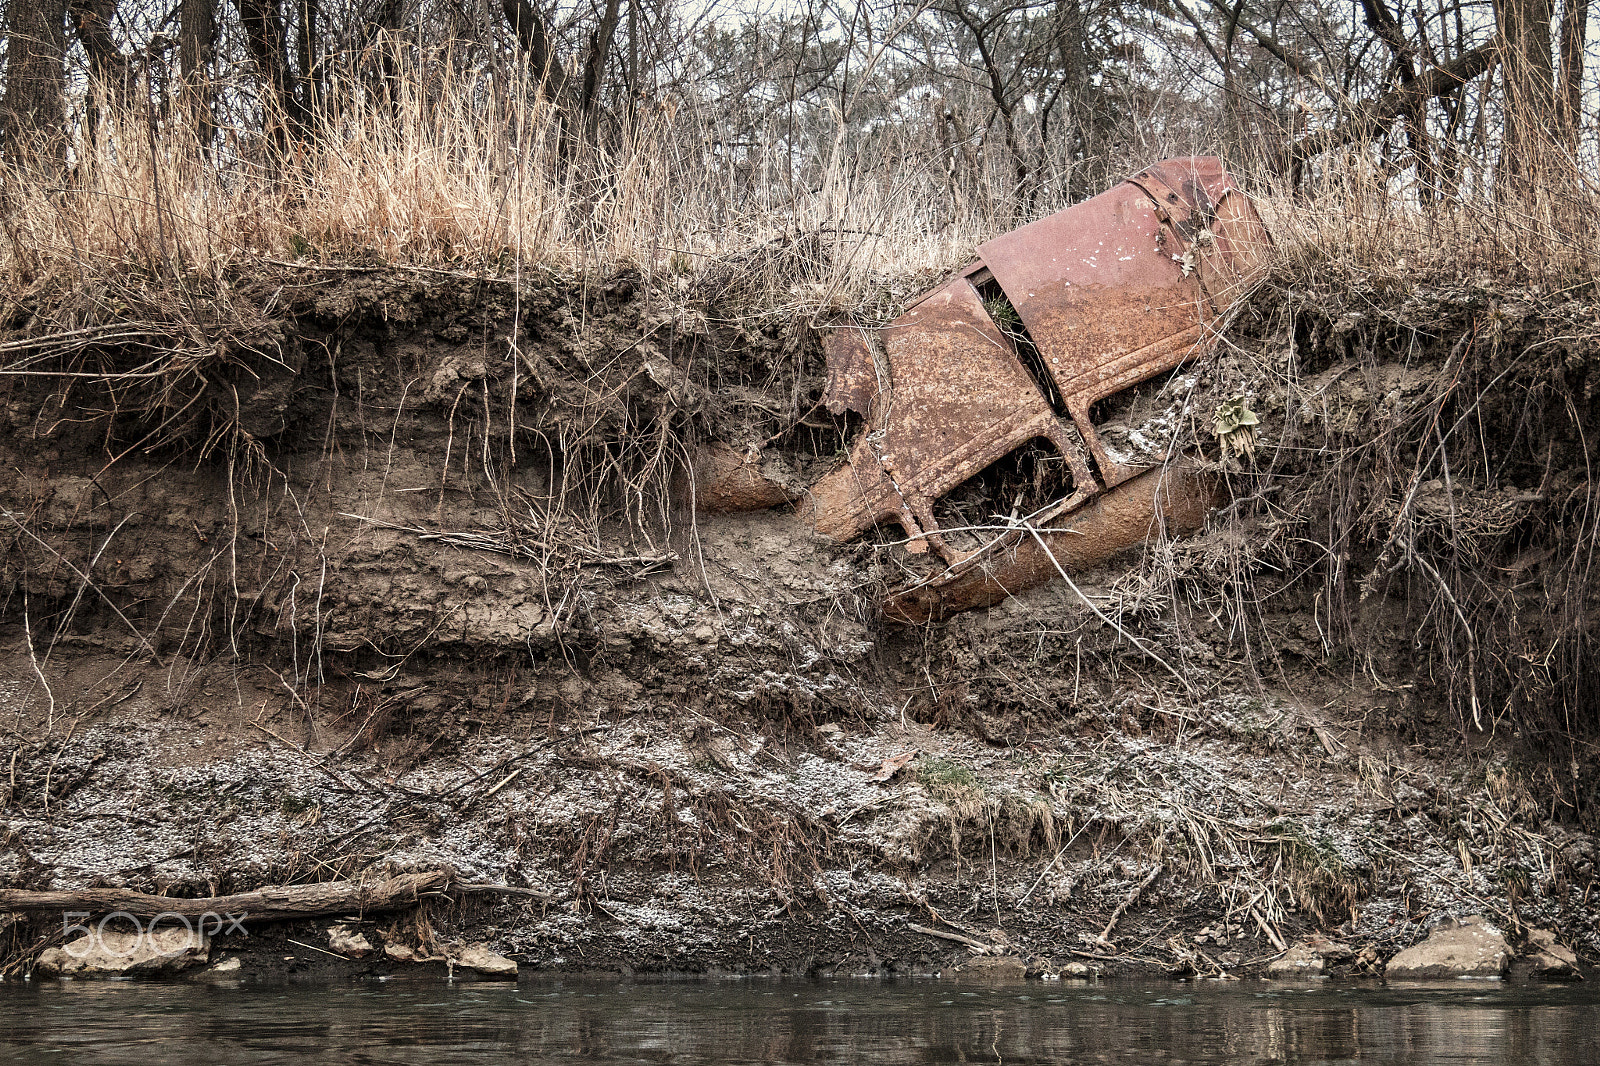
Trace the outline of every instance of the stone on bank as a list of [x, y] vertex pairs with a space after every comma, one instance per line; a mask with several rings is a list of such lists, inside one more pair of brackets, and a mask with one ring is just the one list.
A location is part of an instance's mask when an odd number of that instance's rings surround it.
[[199, 930], [173, 927], [147, 931], [103, 930], [84, 935], [62, 946], [46, 949], [39, 957], [33, 972], [38, 976], [85, 977], [146, 976], [177, 973], [204, 964], [209, 959], [209, 938]]
[[1457, 919], [1447, 919], [1433, 930], [1423, 942], [1402, 951], [1391, 959], [1384, 974], [1389, 979], [1494, 978], [1504, 976], [1512, 954], [1500, 929], [1489, 924], [1479, 915]]
[[1576, 954], [1572, 949], [1558, 942], [1553, 932], [1541, 929], [1529, 930], [1527, 950], [1530, 976], [1546, 980], [1583, 980]]

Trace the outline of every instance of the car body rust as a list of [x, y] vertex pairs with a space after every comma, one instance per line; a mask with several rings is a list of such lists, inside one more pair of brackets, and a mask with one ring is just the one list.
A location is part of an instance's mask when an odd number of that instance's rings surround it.
[[[979, 245], [979, 259], [913, 303], [900, 317], [875, 332], [844, 326], [823, 337], [829, 372], [823, 402], [836, 414], [854, 410], [866, 420], [846, 462], [820, 479], [797, 503], [797, 513], [820, 534], [845, 542], [884, 522], [902, 527], [912, 552], [935, 551], [943, 572], [889, 594], [886, 617], [916, 623], [989, 603], [1053, 577], [1059, 568], [1092, 565], [1159, 532], [1183, 533], [1201, 525], [1215, 493], [1213, 483], [1179, 463], [1144, 470], [1115, 460], [1103, 445], [1091, 417], [1096, 404], [1207, 352], [1221, 320], [1263, 269], [1272, 243], [1253, 206], [1214, 157], [1194, 157], [1157, 163], [1100, 195]], [[977, 552], [960, 553], [947, 544], [933, 515], [934, 502], [985, 468], [1031, 441], [1043, 441], [1065, 460], [1072, 479], [1067, 493], [1025, 526], [1004, 532]]]
[[930, 542], [948, 562], [955, 558], [939, 536], [932, 503], [966, 478], [1039, 436], [1067, 445], [1062, 424], [1004, 335], [992, 320], [969, 279], [956, 276], [882, 330], [890, 387], [877, 390], [870, 405], [868, 428], [855, 442], [849, 461], [814, 484], [799, 511], [820, 533], [845, 541], [884, 521], [898, 522], [912, 540], [913, 550], [924, 550]]

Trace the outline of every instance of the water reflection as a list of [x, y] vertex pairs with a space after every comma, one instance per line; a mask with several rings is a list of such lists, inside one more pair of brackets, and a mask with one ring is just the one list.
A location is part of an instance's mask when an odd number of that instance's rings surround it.
[[495, 1066], [502, 1063], [1142, 1063], [1534, 1063], [1570, 1066], [1600, 1062], [1600, 996], [1586, 988], [1449, 984], [1411, 987], [1133, 984], [966, 986], [938, 983], [621, 983], [525, 981], [522, 986], [404, 984], [220, 986], [77, 982], [0, 986], [0, 1058], [23, 1063], [236, 1063], [316, 1062]]

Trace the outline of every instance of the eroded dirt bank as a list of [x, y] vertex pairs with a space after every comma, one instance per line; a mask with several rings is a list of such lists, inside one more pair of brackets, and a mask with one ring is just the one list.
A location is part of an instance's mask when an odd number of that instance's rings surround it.
[[[1114, 566], [928, 627], [892, 627], [875, 614], [883, 590], [923, 563], [888, 533], [870, 544], [826, 544], [787, 510], [693, 516], [686, 464], [709, 441], [754, 454], [773, 480], [802, 487], [831, 466], [855, 427], [818, 409], [825, 369], [813, 329], [792, 315], [731, 313], [736, 278], [653, 287], [634, 275], [496, 282], [378, 272], [289, 274], [211, 294], [213, 313], [174, 338], [153, 310], [17, 305], [8, 326], [31, 375], [3, 379], [0, 724], [5, 731], [0, 882], [21, 889], [113, 885], [184, 896], [428, 868], [541, 894], [436, 901], [367, 923], [373, 939], [420, 948], [483, 939], [527, 968], [822, 973], [930, 972], [991, 944], [1055, 973], [1068, 963], [1201, 974], [1253, 972], [1301, 935], [1320, 930], [1384, 959], [1448, 915], [1486, 914], [1511, 933], [1546, 927], [1595, 959], [1591, 588], [1594, 308], [1574, 299], [1472, 283], [1426, 291], [1344, 284], [1336, 296], [1278, 278], [1245, 307], [1214, 357], [1107, 405], [1103, 436], [1131, 461], [1189, 452], [1227, 482], [1232, 500], [1199, 536], [1130, 553]], [[1032, 452], [1001, 463], [950, 497], [950, 528], [1048, 496], [1060, 471]], [[253, 968], [326, 967], [324, 921], [226, 941]], [[1211, 412], [1242, 399], [1262, 418], [1255, 451], [1224, 459]], [[12, 921], [3, 932], [13, 974], [61, 932], [49, 922]]]

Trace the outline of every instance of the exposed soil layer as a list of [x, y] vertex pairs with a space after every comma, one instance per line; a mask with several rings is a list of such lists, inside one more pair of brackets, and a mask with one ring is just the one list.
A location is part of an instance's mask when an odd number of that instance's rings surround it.
[[[1342, 290], [1338, 300], [1271, 283], [1246, 305], [1216, 356], [1103, 405], [1102, 436], [1130, 463], [1184, 453], [1231, 490], [1205, 530], [938, 624], [898, 627], [878, 617], [884, 591], [927, 564], [886, 533], [850, 546], [818, 538], [788, 508], [694, 517], [695, 454], [762, 455], [762, 475], [790, 496], [837, 462], [854, 426], [820, 411], [825, 366], [812, 328], [662, 293], [635, 276], [505, 282], [377, 272], [287, 275], [213, 294], [199, 359], [160, 362], [83, 311], [98, 341], [69, 343], [22, 314], [12, 324], [41, 375], [1, 378], [0, 673], [0, 882], [25, 889], [112, 885], [193, 897], [386, 871], [454, 868], [463, 879], [541, 889], [549, 902], [504, 896], [367, 920], [377, 942], [484, 941], [530, 968], [666, 972], [890, 973], [947, 970], [977, 942], [1036, 961], [1032, 967], [1249, 974], [1314, 929], [1392, 955], [1445, 916], [1484, 913], [1510, 932], [1553, 927], [1586, 960], [1600, 958], [1594, 906], [1593, 595], [1584, 561], [1594, 535], [1594, 307], [1535, 293]], [[1050, 458], [1024, 454], [996, 465], [943, 502], [951, 527], [1050, 493]], [[218, 940], [258, 972], [395, 970], [324, 957], [325, 922]], [[0, 931], [14, 973], [61, 931], [19, 920]], [[1251, 448], [1218, 431], [1212, 411], [1239, 400], [1261, 417]]]

